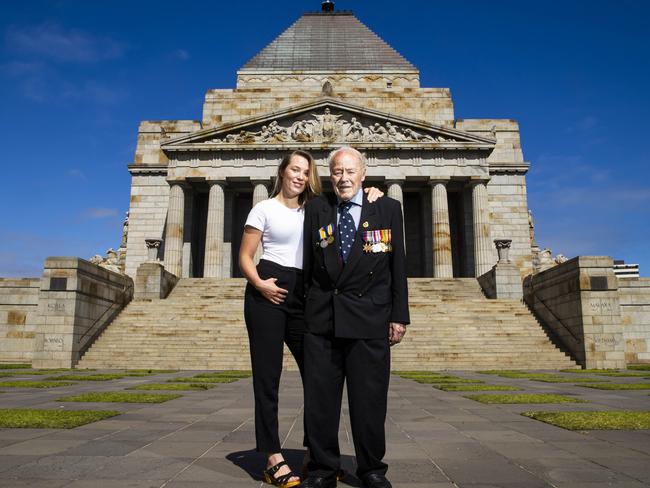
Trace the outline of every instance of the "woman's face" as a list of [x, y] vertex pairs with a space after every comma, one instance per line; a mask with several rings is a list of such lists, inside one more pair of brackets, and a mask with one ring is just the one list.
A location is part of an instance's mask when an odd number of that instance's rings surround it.
[[309, 171], [309, 163], [307, 159], [299, 155], [293, 155], [291, 158], [289, 163], [282, 173], [282, 189], [285, 196], [294, 197], [301, 194], [305, 189], [308, 181]]

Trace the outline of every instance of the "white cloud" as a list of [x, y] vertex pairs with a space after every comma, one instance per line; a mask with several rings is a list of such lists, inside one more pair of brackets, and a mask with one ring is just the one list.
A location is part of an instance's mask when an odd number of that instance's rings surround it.
[[89, 219], [101, 219], [113, 217], [117, 217], [119, 214], [118, 210], [113, 208], [89, 208], [83, 213], [83, 217]]
[[122, 57], [126, 49], [126, 44], [107, 37], [98, 37], [76, 29], [66, 29], [55, 23], [46, 23], [41, 25], [24, 27], [10, 26], [7, 30], [5, 36], [5, 42], [9, 51], [18, 54], [59, 62], [89, 63], [118, 58]]

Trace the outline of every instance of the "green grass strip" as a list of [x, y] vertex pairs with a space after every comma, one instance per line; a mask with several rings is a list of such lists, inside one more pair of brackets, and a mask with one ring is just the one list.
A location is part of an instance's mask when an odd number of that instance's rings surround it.
[[586, 403], [586, 400], [576, 398], [564, 395], [554, 394], [479, 394], [477, 395], [468, 395], [464, 397], [486, 404], [550, 404], [573, 403]]
[[453, 383], [483, 383], [483, 381], [474, 379], [467, 379], [456, 377], [450, 376], [442, 377], [443, 376], [435, 378], [427, 378], [413, 379], [417, 382], [423, 384], [430, 384]]
[[492, 375], [513, 374], [519, 374], [524, 373], [529, 374], [525, 372], [518, 370], [483, 370], [481, 371], [477, 371], [477, 373], [481, 374]]
[[106, 381], [124, 378], [124, 374], [95, 374], [91, 375], [65, 375], [46, 378], [47, 380], [58, 381], [72, 380], [77, 381]]
[[534, 378], [530, 378], [531, 381], [536, 381], [550, 383], [589, 383], [603, 381], [602, 379], [593, 378], [577, 377], [568, 378], [566, 377], [556, 376], [558, 377]]
[[598, 373], [615, 372], [620, 371], [616, 369], [564, 369], [559, 371], [566, 373]]
[[479, 384], [481, 385], [473, 384], [462, 385], [456, 384], [440, 384], [436, 385], [433, 385], [433, 387], [444, 391], [514, 391], [521, 390], [521, 388], [505, 385], [491, 385]]
[[68, 402], [101, 402], [124, 403], [161, 403], [181, 397], [181, 394], [155, 394], [139, 393], [117, 392], [90, 392], [77, 395], [59, 398], [57, 401]]
[[207, 390], [213, 388], [217, 385], [206, 383], [163, 383], [161, 384], [145, 384], [127, 388], [129, 390], [181, 390], [185, 391], [194, 390]]
[[550, 378], [555, 378], [560, 377], [557, 373], [539, 373], [517, 372], [504, 372], [497, 375], [505, 378], [516, 379], [527, 379]]
[[6, 387], [31, 388], [51, 388], [68, 386], [76, 384], [72, 382], [54, 381], [41, 381], [19, 380], [9, 381], [0, 382], [0, 388]]
[[21, 363], [13, 363], [15, 364], [7, 363], [0, 363], [0, 369], [29, 369], [31, 368], [31, 364]]
[[577, 385], [583, 387], [604, 390], [650, 390], [650, 384], [644, 383], [624, 383], [620, 384], [604, 383], [599, 383], [595, 384], [591, 384]]
[[243, 379], [251, 377], [253, 375], [250, 373], [204, 373], [193, 376], [199, 378], [230, 378], [238, 380], [239, 379]]
[[58, 409], [54, 410], [22, 409], [0, 409], [0, 428], [62, 428], [67, 429], [76, 427], [112, 417], [121, 414], [117, 411], [103, 411], [65, 410]]
[[650, 364], [632, 364], [627, 366], [627, 369], [631, 370], [635, 370], [650, 371]]
[[129, 369], [125, 370], [128, 375], [141, 373], [156, 374], [165, 374], [176, 373], [180, 371], [176, 369], [161, 370], [151, 369], [150, 369]]
[[571, 430], [627, 430], [650, 429], [650, 412], [644, 411], [614, 411], [594, 412], [588, 411], [550, 412], [539, 411], [535, 412], [525, 412], [521, 415], [566, 429]]
[[647, 372], [605, 372], [601, 373], [597, 373], [598, 376], [615, 377], [634, 377], [638, 378], [647, 379]]
[[236, 378], [207, 377], [182, 377], [180, 378], [174, 378], [166, 380], [171, 383], [225, 383], [233, 383], [239, 380]]

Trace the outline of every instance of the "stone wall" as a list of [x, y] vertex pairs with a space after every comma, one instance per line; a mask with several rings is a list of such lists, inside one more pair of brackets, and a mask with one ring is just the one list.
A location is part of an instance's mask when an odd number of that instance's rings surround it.
[[[153, 238], [164, 239], [165, 226], [169, 196], [169, 187], [164, 175], [135, 175], [132, 178], [129, 217], [129, 226], [127, 244], [126, 264], [125, 273], [134, 279], [139, 265], [147, 260], [147, 249], [145, 243], [145, 239]], [[161, 260], [164, 255], [164, 247], [161, 247], [159, 256]]]
[[610, 257], [594, 256], [584, 257], [580, 256], [535, 275], [529, 275], [524, 281], [524, 297], [527, 304], [582, 366], [588, 368], [625, 368], [625, 347], [619, 302], [618, 281], [613, 272], [613, 262]]
[[46, 260], [38, 300], [39, 327], [34, 339], [33, 366], [39, 368], [70, 368], [78, 362], [80, 355], [103, 327], [111, 322], [114, 318], [131, 299], [133, 294], [133, 281], [127, 276], [116, 273], [79, 258], [67, 257], [51, 257]]
[[32, 363], [34, 337], [38, 327], [38, 298], [41, 278], [10, 279], [0, 278], [0, 363]]
[[618, 280], [619, 295], [623, 332], [626, 346], [625, 351], [626, 361], [633, 363], [650, 363], [650, 278], [627, 278]]
[[450, 90], [446, 88], [419, 88], [419, 81], [415, 80], [398, 79], [374, 75], [351, 76], [344, 74], [331, 74], [317, 78], [267, 75], [240, 77], [237, 89], [215, 89], [207, 91], [203, 111], [203, 125], [207, 128], [235, 122], [309, 102], [323, 95], [322, 86], [328, 79], [332, 84], [333, 91], [330, 96], [352, 104], [430, 123], [450, 127], [453, 123], [453, 107]]

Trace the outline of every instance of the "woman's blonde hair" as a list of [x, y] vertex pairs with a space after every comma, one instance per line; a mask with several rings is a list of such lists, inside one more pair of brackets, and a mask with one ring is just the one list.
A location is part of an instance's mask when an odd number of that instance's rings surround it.
[[282, 160], [278, 167], [277, 173], [273, 190], [270, 198], [272, 198], [280, 193], [282, 188], [282, 174], [289, 164], [293, 156], [301, 156], [307, 160], [309, 166], [307, 183], [304, 190], [299, 196], [299, 202], [301, 205], [320, 195], [321, 191], [321, 184], [317, 169], [316, 164], [312, 156], [309, 152], [301, 150], [296, 150], [286, 155]]

